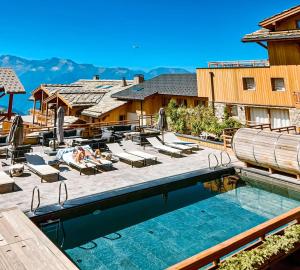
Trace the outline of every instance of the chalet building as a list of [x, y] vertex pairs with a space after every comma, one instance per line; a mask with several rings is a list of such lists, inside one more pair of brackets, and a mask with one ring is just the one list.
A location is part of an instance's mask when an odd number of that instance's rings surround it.
[[93, 80], [80, 80], [71, 84], [42, 84], [33, 91], [31, 99], [33, 100], [34, 106], [31, 113], [33, 117], [33, 122], [40, 124], [47, 124], [49, 120], [53, 118], [51, 115], [53, 113], [50, 108], [54, 104], [59, 107], [60, 106], [64, 107], [66, 116], [71, 116], [89, 122], [91, 117], [82, 116], [83, 111], [93, 106], [100, 104], [101, 100], [112, 91], [115, 92], [116, 90], [121, 91], [134, 84], [139, 82], [137, 78], [133, 80], [100, 80], [99, 76], [94, 76]]
[[0, 122], [1, 122], [5, 120], [10, 120], [13, 114], [13, 103], [14, 95], [19, 94], [25, 94], [25, 90], [23, 86], [12, 68], [0, 68], [0, 98], [2, 98], [6, 96], [8, 96], [8, 105], [7, 112], [1, 112], [0, 115]]
[[225, 106], [227, 107], [233, 116], [238, 118], [241, 122], [260, 123], [271, 123], [273, 128], [294, 125], [300, 126], [300, 51], [299, 47], [300, 41], [300, 6], [296, 6], [266, 19], [259, 23], [260, 29], [253, 33], [245, 35], [242, 39], [243, 42], [255, 42], [267, 50], [269, 59], [265, 61], [210, 62], [208, 68], [197, 68], [197, 75], [198, 93], [199, 97], [208, 98], [209, 102], [214, 106], [216, 115], [222, 118]]
[[208, 99], [198, 97], [196, 74], [164, 74], [132, 86], [122, 91], [117, 91], [116, 93], [112, 93], [110, 101], [117, 106], [116, 100], [120, 106], [112, 108], [106, 104], [99, 104], [86, 110], [84, 110], [82, 114], [98, 118], [98, 121], [106, 121], [108, 118], [110, 121], [133, 120], [137, 120], [141, 115], [152, 115], [157, 113], [161, 107], [167, 106], [171, 99], [175, 99], [178, 105], [184, 105], [188, 107], [193, 107], [200, 104], [205, 105]]

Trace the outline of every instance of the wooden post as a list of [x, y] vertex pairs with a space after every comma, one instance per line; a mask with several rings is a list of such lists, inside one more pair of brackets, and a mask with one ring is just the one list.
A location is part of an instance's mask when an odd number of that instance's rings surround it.
[[8, 120], [10, 120], [12, 115], [13, 98], [13, 94], [9, 94], [9, 103], [8, 107], [7, 116]]
[[36, 100], [34, 96], [34, 100], [33, 113], [33, 119], [32, 123], [34, 126], [35, 122], [35, 118], [36, 106]]
[[143, 102], [141, 99], [140, 106], [141, 112], [141, 116], [140, 120], [141, 124], [140, 124], [142, 127], [143, 129]]
[[46, 118], [45, 122], [47, 127], [48, 113], [48, 103], [46, 103], [46, 115], [45, 120]]
[[42, 90], [42, 97], [40, 103], [41, 101], [40, 105], [40, 109], [42, 115], [43, 113], [43, 107], [44, 97], [44, 93]]
[[211, 88], [211, 102], [214, 115], [215, 113], [215, 96], [214, 81], [214, 74], [213, 72], [209, 72], [210, 76]]

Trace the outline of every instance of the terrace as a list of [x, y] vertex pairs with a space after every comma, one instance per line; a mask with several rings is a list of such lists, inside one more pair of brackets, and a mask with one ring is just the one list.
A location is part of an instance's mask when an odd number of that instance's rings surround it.
[[[228, 163], [228, 156], [222, 151], [201, 145], [199, 149], [189, 153], [185, 153], [180, 157], [173, 157], [159, 152], [149, 145], [142, 146], [131, 143], [124, 139], [120, 143], [127, 151], [143, 151], [158, 158], [158, 163], [145, 166], [132, 167], [124, 162], [118, 161], [113, 164], [114, 170], [102, 170], [95, 173], [91, 170], [81, 175], [79, 171], [63, 163], [59, 165], [60, 177], [47, 177], [42, 183], [40, 178], [26, 167], [23, 175], [14, 178], [16, 187], [14, 192], [7, 193], [0, 195], [0, 202], [3, 208], [17, 207], [30, 217], [35, 223], [39, 225], [50, 239], [59, 246], [51, 237], [48, 231], [48, 226], [53, 226], [62, 219], [60, 215], [62, 210], [70, 215], [73, 208], [82, 207], [103, 201], [104, 205], [112, 197], [119, 197], [125, 202], [131, 201], [129, 193], [144, 190], [155, 190], [161, 186], [166, 186], [176, 181], [183, 182], [190, 178], [200, 179], [200, 181], [217, 178], [219, 175], [228, 173], [231, 167], [215, 168], [216, 163], [207, 157], [216, 155], [219, 161], [222, 155], [223, 163]], [[170, 269], [196, 269], [209, 263], [218, 264], [221, 257], [254, 240], [258, 237], [264, 238], [274, 228], [280, 227], [298, 218], [299, 212], [295, 210], [275, 220], [269, 221], [250, 232], [246, 232], [230, 240], [229, 248], [225, 248], [222, 244], [174, 266]], [[282, 200], [280, 208], [271, 210], [269, 218], [281, 211], [284, 213], [298, 203], [274, 195], [276, 200]], [[77, 266], [81, 268], [80, 259], [76, 263], [77, 250], [68, 249], [71, 232], [67, 232], [66, 245], [63, 250], [68, 253]], [[175, 258], [167, 258], [165, 262], [156, 267], [160, 268], [172, 265], [179, 260], [185, 259], [193, 253], [185, 253]], [[52, 156], [45, 156], [46, 146], [33, 145], [33, 153], [44, 156], [46, 159], [53, 160]], [[240, 201], [240, 205], [247, 204], [253, 200], [252, 196], [257, 192], [254, 188], [246, 189], [251, 196], [247, 195]], [[232, 151], [228, 150], [231, 161], [231, 165], [237, 168], [244, 168], [243, 163], [237, 160]], [[206, 209], [212, 217], [210, 226], [215, 226], [215, 219], [220, 211], [213, 208]], [[241, 219], [233, 236], [240, 230], [244, 231], [243, 226], [250, 227], [246, 218], [245, 224]], [[10, 166], [10, 160], [2, 159], [3, 165], [3, 170], [7, 172]], [[227, 232], [215, 243], [219, 243], [231, 236], [233, 232]], [[200, 244], [189, 250], [195, 254], [201, 251], [203, 248]], [[38, 188], [40, 195], [40, 204], [36, 196], [33, 196], [33, 190]], [[66, 184], [66, 189], [59, 193], [62, 182]], [[115, 232], [117, 234], [126, 235], [127, 229]], [[159, 219], [159, 226], [163, 226], [164, 214]], [[239, 215], [240, 210], [231, 208], [231, 212]], [[224, 198], [233, 194], [230, 190], [224, 193]], [[89, 134], [100, 124], [89, 128]], [[261, 222], [255, 221], [249, 221], [253, 226]], [[270, 207], [271, 203], [267, 202], [263, 207]], [[264, 194], [259, 191], [260, 196], [271, 195], [268, 193]], [[69, 229], [69, 221], [63, 221]], [[208, 236], [212, 233], [217, 233], [212, 230], [208, 232]], [[253, 127], [263, 129], [263, 125]], [[102, 244], [95, 247], [98, 251]], [[222, 211], [226, 211], [226, 199], [224, 208]], [[140, 261], [134, 261], [135, 267]], [[245, 173], [252, 170], [245, 168]], [[199, 205], [206, 203], [200, 200]], [[98, 239], [102, 241], [106, 237], [102, 237]], [[223, 198], [220, 194], [216, 199]], [[33, 132], [30, 128], [26, 132]], [[252, 173], [258, 171], [253, 168]], [[107, 255], [106, 259], [114, 255]], [[214, 196], [207, 201], [215, 199]], [[157, 233], [157, 228], [152, 229]], [[149, 123], [153, 121], [151, 116]], [[277, 176], [277, 180], [283, 177]], [[176, 241], [181, 241], [179, 237]], [[22, 260], [22, 256], [17, 259]], [[232, 216], [225, 214], [230, 218]]]

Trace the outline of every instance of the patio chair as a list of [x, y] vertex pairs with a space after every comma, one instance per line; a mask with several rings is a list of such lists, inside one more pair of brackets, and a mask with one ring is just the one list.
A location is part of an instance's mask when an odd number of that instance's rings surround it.
[[26, 162], [26, 166], [34, 173], [41, 177], [41, 182], [43, 182], [44, 178], [47, 176], [56, 174], [57, 176], [57, 180], [59, 180], [59, 177], [60, 171], [47, 164], [47, 163], [42, 156], [41, 156], [36, 153], [25, 153]]
[[172, 155], [170, 156], [172, 157], [177, 154], [181, 156], [182, 154], [182, 150], [173, 148], [172, 147], [163, 145], [158, 139], [154, 137], [149, 137], [151, 138], [146, 138], [150, 144], [151, 144], [153, 148], [157, 149], [159, 151], [164, 152]]
[[6, 148], [6, 161], [9, 157], [11, 159], [11, 163], [13, 164], [17, 162], [22, 162], [26, 160], [25, 155], [27, 153], [29, 153], [33, 151], [33, 150], [30, 144], [26, 145], [20, 145], [16, 147], [14, 147], [10, 146]]
[[134, 167], [132, 166], [136, 163], [143, 163], [141, 164], [145, 165], [145, 158], [143, 158], [139, 156], [134, 155], [130, 153], [126, 153], [120, 146], [120, 145], [116, 143], [111, 143], [113, 144], [107, 144], [108, 147], [111, 152], [112, 152], [113, 156], [115, 156], [122, 160], [129, 162], [130, 162], [131, 166]]
[[[168, 132], [164, 134], [164, 138], [165, 142], [174, 144], [185, 145], [198, 149], [199, 149], [199, 144], [190, 142], [183, 141], [178, 138], [175, 134], [171, 132]], [[161, 139], [161, 136], [160, 137]]]
[[[192, 153], [192, 151], [194, 148], [194, 147], [187, 145], [179, 144], [167, 141], [165, 137], [164, 139], [164, 145], [167, 146], [177, 149], [184, 151], [186, 151]], [[162, 136], [160, 136], [159, 137], [162, 141]]]
[[[158, 157], [154, 155], [147, 153], [143, 151], [135, 150], [126, 150], [124, 151], [119, 144], [116, 144], [116, 148], [119, 148], [119, 151], [124, 153], [128, 153], [139, 157], [144, 158], [145, 162], [145, 165], [147, 165], [147, 160], [151, 160], [157, 163], [157, 159]], [[131, 141], [126, 141], [123, 143], [125, 147], [134, 147], [134, 143]]]

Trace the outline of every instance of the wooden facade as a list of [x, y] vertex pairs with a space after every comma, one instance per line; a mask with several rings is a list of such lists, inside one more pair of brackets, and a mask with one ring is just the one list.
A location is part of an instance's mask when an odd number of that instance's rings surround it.
[[[261, 123], [276, 122], [281, 117], [283, 118], [282, 123], [277, 123], [274, 127], [279, 127], [290, 122], [291, 124], [300, 126], [300, 121], [298, 116], [300, 89], [300, 6], [298, 6], [273, 16], [265, 20], [260, 23], [261, 29], [253, 33], [245, 35], [242, 42], [255, 42], [267, 49], [269, 64], [261, 65], [249, 65], [249, 61], [245, 61], [244, 67], [241, 61], [234, 61], [229, 65], [227, 61], [225, 65], [213, 65], [208, 68], [197, 68], [198, 97], [207, 97], [214, 106], [220, 104], [227, 106], [237, 105], [244, 113], [239, 112], [238, 118], [243, 122], [253, 121], [253, 118], [263, 118]], [[248, 87], [250, 81], [251, 87]]]
[[[201, 68], [197, 69], [198, 83], [198, 93], [200, 97], [206, 97], [211, 101], [228, 103], [280, 107], [294, 107], [295, 105], [294, 93], [300, 90], [300, 66], [271, 66], [269, 67], [245, 68]], [[273, 91], [272, 86], [272, 78], [283, 78], [285, 87], [285, 91]], [[252, 90], [245, 90], [243, 82], [244, 78], [253, 78], [255, 83], [255, 88]]]
[[[141, 111], [145, 115], [156, 115], [161, 107], [166, 107], [172, 98], [176, 101], [178, 105], [184, 105], [187, 107], [194, 107], [200, 104], [207, 105], [207, 98], [201, 98], [195, 97], [183, 96], [161, 95], [157, 94], [149, 97], [145, 98], [145, 100], [131, 100], [127, 102], [127, 103], [104, 114], [101, 117], [92, 119], [92, 122], [110, 122], [126, 120], [132, 120], [137, 117], [141, 115]], [[88, 121], [88, 117], [81, 116], [81, 118]]]

